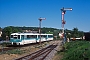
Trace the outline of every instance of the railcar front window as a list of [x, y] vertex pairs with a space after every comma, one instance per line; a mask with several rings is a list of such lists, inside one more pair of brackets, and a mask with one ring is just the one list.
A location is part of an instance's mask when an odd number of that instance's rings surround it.
[[20, 39], [20, 35], [11, 35], [11, 37], [9, 38], [14, 39]]
[[16, 39], [17, 39], [17, 35], [14, 35], [13, 38]]
[[13, 38], [13, 35], [11, 35], [11, 38]]
[[18, 35], [18, 39], [20, 39], [20, 35]]
[[14, 39], [17, 39], [17, 37], [14, 37]]

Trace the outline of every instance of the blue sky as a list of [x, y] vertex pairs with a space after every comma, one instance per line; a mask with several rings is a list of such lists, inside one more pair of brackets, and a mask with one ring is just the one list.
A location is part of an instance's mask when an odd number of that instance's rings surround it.
[[90, 0], [0, 0], [0, 27], [15, 26], [24, 26], [37, 27], [39, 26], [39, 22], [38, 18], [41, 17], [46, 18], [46, 20], [43, 20], [42, 23], [42, 27], [49, 27], [61, 29], [61, 13], [60, 9], [63, 7], [68, 8], [73, 8], [73, 11], [66, 11], [65, 17], [66, 25], [65, 23], [65, 28], [70, 29], [70, 30], [74, 28], [75, 27], [76, 27], [81, 31], [90, 31], [90, 26], [89, 28], [90, 24], [89, 26], [90, 22]]

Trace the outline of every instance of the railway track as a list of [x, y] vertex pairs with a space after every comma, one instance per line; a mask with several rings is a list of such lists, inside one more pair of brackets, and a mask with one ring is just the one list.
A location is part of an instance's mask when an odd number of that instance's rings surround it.
[[17, 59], [14, 60], [44, 60], [47, 56], [53, 49], [57, 47], [57, 45], [52, 45], [54, 44], [50, 45], [47, 47], [33, 53], [22, 57]]
[[[18, 49], [23, 48], [21, 47], [26, 47], [31, 46], [38, 45], [38, 43], [31, 43], [33, 44], [28, 44], [19, 46], [15, 46], [11, 45], [6, 48], [2, 47], [0, 50], [0, 52], [5, 52], [9, 50]], [[42, 41], [42, 43], [43, 43], [43, 42]]]

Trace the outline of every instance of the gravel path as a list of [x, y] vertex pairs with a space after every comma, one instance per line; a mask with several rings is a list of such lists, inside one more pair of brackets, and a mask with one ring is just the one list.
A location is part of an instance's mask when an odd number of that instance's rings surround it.
[[55, 41], [54, 43], [59, 45], [55, 48], [54, 47], [54, 51], [53, 49], [49, 54], [44, 60], [52, 60], [53, 56], [54, 57], [58, 50], [60, 45], [61, 45], [61, 41]]

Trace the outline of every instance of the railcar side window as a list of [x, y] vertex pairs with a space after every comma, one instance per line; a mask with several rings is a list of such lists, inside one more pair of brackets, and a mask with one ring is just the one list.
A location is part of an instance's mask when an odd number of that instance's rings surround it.
[[30, 35], [27, 35], [27, 38], [30, 38]]
[[48, 37], [53, 37], [53, 35], [48, 35]]
[[36, 38], [38, 36], [36, 35], [27, 35], [27, 38]]
[[32, 38], [37, 38], [37, 35], [31, 35]]
[[[41, 37], [47, 38], [46, 37], [48, 36], [46, 35], [41, 35]], [[39, 39], [40, 37], [40, 35], [38, 35]]]
[[48, 36], [44, 35], [42, 35], [40, 36], [46, 38]]

